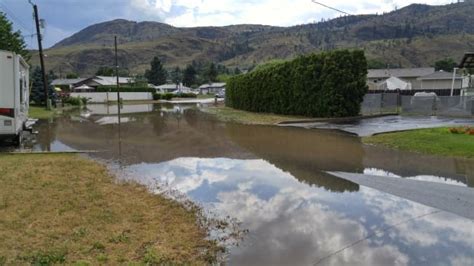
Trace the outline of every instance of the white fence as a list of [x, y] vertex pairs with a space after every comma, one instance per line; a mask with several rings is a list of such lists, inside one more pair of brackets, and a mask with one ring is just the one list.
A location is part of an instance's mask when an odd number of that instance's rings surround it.
[[361, 111], [363, 115], [368, 115], [388, 113], [397, 113], [403, 115], [445, 116], [460, 117], [474, 117], [474, 96], [407, 96], [394, 93], [389, 93], [387, 94], [369, 94], [365, 95], [364, 100], [361, 106]]
[[[88, 98], [90, 103], [105, 103], [113, 101], [117, 101], [117, 92], [90, 92], [88, 93], [71, 93], [71, 97], [81, 97]], [[120, 98], [125, 101], [130, 101], [149, 100], [153, 100], [153, 96], [152, 93], [144, 92], [120, 92]]]

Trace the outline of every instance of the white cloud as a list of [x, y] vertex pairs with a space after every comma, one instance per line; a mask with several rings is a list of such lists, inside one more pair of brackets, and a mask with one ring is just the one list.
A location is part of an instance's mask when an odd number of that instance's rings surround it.
[[[340, 15], [336, 12], [314, 3], [310, 0], [263, 0], [259, 1], [253, 0], [221, 0], [217, 1], [209, 0], [132, 0], [131, 4], [132, 8], [145, 13], [147, 16], [162, 19], [167, 23], [177, 26], [183, 26], [187, 27], [196, 26], [219, 26], [235, 24], [262, 24], [282, 26], [287, 26], [306, 23], [339, 16]], [[322, 0], [321, 2], [354, 14], [359, 14], [378, 13], [391, 11], [396, 7], [400, 8], [407, 5], [415, 3], [422, 3], [434, 5], [451, 3], [451, 0], [408, 1], [404, 0], [388, 0], [375, 2], [366, 0], [352, 1], [338, 0], [326, 1]]]

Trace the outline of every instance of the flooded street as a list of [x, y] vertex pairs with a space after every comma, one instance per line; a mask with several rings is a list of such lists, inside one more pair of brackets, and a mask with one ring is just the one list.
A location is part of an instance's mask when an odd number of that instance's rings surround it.
[[326, 171], [339, 171], [413, 179], [474, 188], [474, 160], [436, 157], [392, 150], [362, 144], [359, 138], [335, 131], [286, 127], [254, 126], [219, 122], [201, 111], [194, 105], [144, 105], [124, 106], [121, 128], [119, 132], [116, 106], [90, 105], [86, 110], [69, 112], [51, 121], [40, 121], [35, 129], [40, 132], [32, 149], [40, 151], [97, 150], [91, 157], [120, 163], [121, 168], [127, 177], [153, 188], [157, 185], [168, 187], [186, 195], [212, 212], [237, 219], [248, 232], [239, 246], [231, 247], [228, 259], [229, 265], [370, 265], [474, 265], [474, 221], [332, 176]]

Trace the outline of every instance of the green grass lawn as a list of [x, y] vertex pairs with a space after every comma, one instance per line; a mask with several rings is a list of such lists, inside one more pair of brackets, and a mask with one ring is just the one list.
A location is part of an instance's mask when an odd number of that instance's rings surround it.
[[435, 155], [446, 156], [470, 158], [474, 158], [474, 136], [465, 134], [454, 134], [450, 133], [449, 128], [435, 128], [431, 129], [425, 129], [402, 132], [383, 134], [364, 138], [363, 142], [367, 144], [382, 145], [390, 148]]
[[210, 107], [202, 110], [205, 112], [214, 115], [218, 119], [222, 121], [229, 122], [233, 122], [245, 124], [262, 125], [273, 125], [282, 122], [292, 120], [300, 120], [306, 118], [296, 116], [292, 116], [280, 115], [264, 113], [256, 113], [239, 110], [223, 106], [219, 106], [217, 107]]
[[29, 111], [29, 117], [35, 119], [47, 119], [54, 116], [56, 112], [55, 110], [46, 110], [45, 107], [35, 106], [30, 106]]

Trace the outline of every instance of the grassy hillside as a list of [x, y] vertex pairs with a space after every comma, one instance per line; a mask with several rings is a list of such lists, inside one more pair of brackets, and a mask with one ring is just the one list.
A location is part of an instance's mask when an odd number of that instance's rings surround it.
[[[119, 51], [120, 64], [136, 74], [143, 73], [153, 56], [159, 56], [168, 67], [183, 66], [193, 61], [204, 62], [213, 61], [232, 67], [248, 68], [263, 62], [274, 59], [290, 59], [302, 54], [340, 48], [363, 48], [370, 59], [376, 59], [388, 64], [406, 67], [431, 65], [437, 60], [449, 57], [459, 60], [465, 52], [474, 49], [474, 0], [465, 2], [441, 6], [413, 5], [386, 14], [374, 15], [349, 16], [316, 23], [284, 28], [258, 25], [239, 25], [223, 27], [178, 28], [155, 22], [134, 22], [123, 20], [116, 20], [93, 25], [62, 41], [46, 51], [47, 56], [47, 67], [57, 72], [76, 72], [83, 75], [94, 73], [100, 66], [109, 66], [113, 64], [113, 36], [118, 35], [120, 44]], [[37, 64], [38, 60], [35, 53], [31, 63]]]

